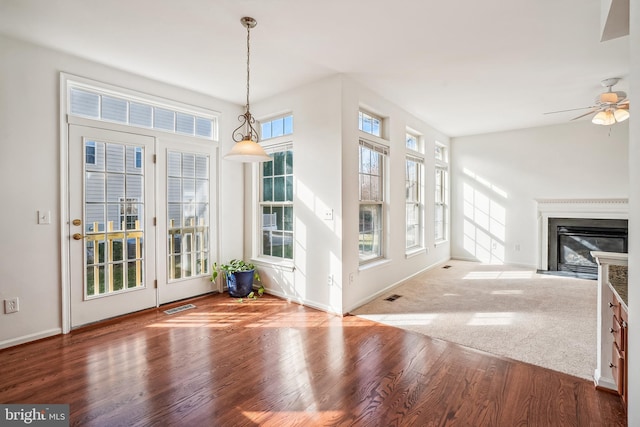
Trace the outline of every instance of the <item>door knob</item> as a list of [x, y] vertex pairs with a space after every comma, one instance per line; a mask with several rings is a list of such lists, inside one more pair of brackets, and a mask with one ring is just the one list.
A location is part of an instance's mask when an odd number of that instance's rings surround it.
[[85, 237], [80, 233], [74, 233], [72, 236], [74, 240], [81, 240]]

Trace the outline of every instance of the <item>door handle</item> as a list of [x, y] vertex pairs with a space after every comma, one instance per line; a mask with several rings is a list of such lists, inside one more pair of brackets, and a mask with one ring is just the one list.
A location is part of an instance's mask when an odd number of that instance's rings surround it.
[[84, 236], [80, 233], [74, 233], [72, 236], [73, 239], [76, 240], [81, 240], [86, 236]]

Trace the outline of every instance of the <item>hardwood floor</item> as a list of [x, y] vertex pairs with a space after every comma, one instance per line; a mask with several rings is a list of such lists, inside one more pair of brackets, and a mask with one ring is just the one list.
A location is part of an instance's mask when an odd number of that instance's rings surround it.
[[383, 325], [351, 316], [342, 318], [267, 296], [255, 301], [240, 303], [224, 294], [189, 301], [198, 307], [172, 315], [163, 314], [165, 307], [121, 318], [59, 336], [0, 351], [0, 403], [70, 403], [72, 425], [85, 426], [523, 426], [626, 426], [626, 416], [618, 396], [595, 390], [592, 382]]

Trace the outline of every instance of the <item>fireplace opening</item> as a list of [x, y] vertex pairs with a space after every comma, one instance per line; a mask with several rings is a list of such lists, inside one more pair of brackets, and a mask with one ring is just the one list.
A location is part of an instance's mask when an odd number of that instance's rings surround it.
[[548, 271], [554, 271], [585, 278], [597, 279], [597, 264], [591, 255], [591, 251], [597, 251], [627, 253], [628, 247], [628, 220], [605, 219], [557, 218], [550, 218], [548, 233]]

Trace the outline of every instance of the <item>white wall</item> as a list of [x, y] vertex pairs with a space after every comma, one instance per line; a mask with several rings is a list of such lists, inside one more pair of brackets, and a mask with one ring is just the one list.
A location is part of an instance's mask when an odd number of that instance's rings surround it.
[[521, 265], [535, 268], [538, 264], [537, 199], [629, 198], [628, 161], [628, 122], [611, 127], [597, 126], [586, 120], [559, 125], [452, 139], [452, 232], [451, 255], [455, 258]]
[[[230, 134], [237, 115], [242, 110], [237, 106], [176, 87], [167, 85], [48, 49], [0, 36], [0, 183], [0, 198], [2, 205], [0, 228], [0, 300], [12, 297], [20, 298], [20, 309], [18, 313], [4, 314], [4, 308], [0, 309], [0, 348], [60, 332], [61, 324], [61, 237], [64, 219], [61, 218], [59, 76], [61, 71], [220, 112], [220, 136], [222, 151], [226, 152], [231, 146]], [[242, 256], [242, 241], [230, 237], [230, 230], [242, 230], [242, 198], [239, 194], [242, 183], [242, 169], [238, 164], [222, 163], [220, 177], [220, 197], [228, 202], [220, 213], [221, 257]], [[52, 225], [37, 225], [36, 210], [51, 211]]]
[[[449, 243], [434, 245], [433, 207], [434, 183], [434, 157], [435, 141], [448, 146], [449, 138], [380, 96], [349, 79], [344, 78], [342, 97], [342, 195], [344, 232], [343, 237], [343, 301], [345, 313], [362, 305], [401, 281], [426, 269], [449, 259]], [[358, 190], [358, 164], [359, 148], [358, 113], [360, 107], [385, 118], [386, 130], [383, 135], [390, 147], [389, 170], [385, 171], [387, 178], [388, 209], [385, 223], [387, 227], [385, 250], [385, 262], [359, 266], [358, 247], [359, 213]], [[405, 224], [405, 142], [407, 127], [422, 135], [425, 147], [425, 251], [410, 257], [405, 256], [406, 229]]]
[[[628, 360], [629, 375], [628, 426], [640, 426], [640, 283], [640, 133], [640, 117], [631, 109], [632, 116], [629, 120], [630, 134], [629, 152], [630, 184], [630, 208], [629, 283], [628, 305], [629, 309], [629, 343]], [[640, 0], [631, 0], [630, 5], [631, 10], [630, 19], [630, 53], [631, 57], [630, 76], [631, 97], [637, 102], [637, 97], [632, 94], [640, 94]]]
[[[342, 226], [340, 152], [340, 79], [336, 77], [328, 78], [256, 103], [252, 106], [253, 114], [260, 119], [267, 119], [271, 116], [292, 112], [294, 133], [290, 139], [294, 145], [294, 226], [295, 240], [294, 255], [295, 269], [273, 265], [254, 258], [260, 266], [261, 275], [269, 292], [330, 312], [342, 313], [341, 276]], [[257, 223], [255, 216], [258, 207], [245, 211], [245, 257], [255, 256], [259, 250], [253, 239], [261, 235], [256, 231]], [[258, 196], [255, 192], [256, 186], [251, 183], [258, 183], [258, 166], [248, 178], [246, 206], [256, 206]], [[333, 210], [333, 220], [324, 220], [326, 210]], [[329, 287], [329, 275], [333, 279]]]
[[[272, 293], [315, 307], [335, 313], [346, 313], [402, 280], [449, 258], [449, 244], [433, 246], [433, 156], [435, 140], [447, 145], [449, 139], [389, 102], [342, 76], [333, 76], [272, 98], [253, 103], [252, 110], [256, 117], [266, 119], [270, 116], [291, 112], [294, 117], [294, 168], [295, 182], [294, 205], [295, 227], [295, 272], [286, 266], [270, 264], [257, 256], [256, 232], [257, 220], [253, 209], [245, 210], [245, 257], [251, 257], [258, 264], [266, 289]], [[390, 148], [390, 169], [387, 173], [390, 191], [386, 253], [388, 262], [374, 267], [360, 268], [358, 259], [358, 140], [357, 119], [360, 104], [388, 118]], [[407, 126], [423, 134], [426, 145], [426, 197], [428, 202], [426, 212], [426, 245], [429, 251], [405, 258], [405, 162], [405, 133]], [[246, 167], [245, 205], [255, 205], [258, 197], [253, 182], [257, 182], [258, 167]], [[333, 220], [325, 220], [325, 211], [333, 211]]]

